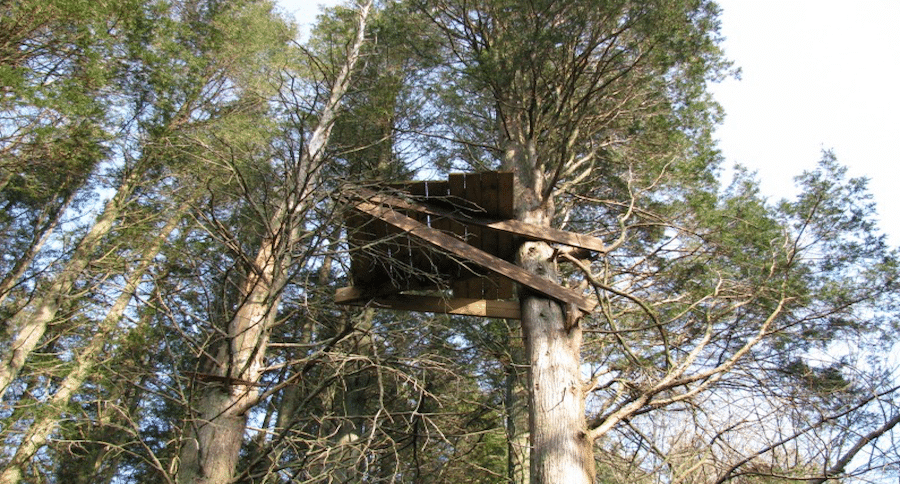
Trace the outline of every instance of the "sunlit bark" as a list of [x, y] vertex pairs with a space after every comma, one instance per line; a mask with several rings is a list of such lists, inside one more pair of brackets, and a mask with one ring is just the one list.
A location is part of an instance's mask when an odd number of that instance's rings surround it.
[[129, 274], [122, 292], [99, 325], [86, 346], [80, 350], [74, 358], [74, 366], [69, 374], [65, 376], [52, 396], [42, 404], [45, 408], [38, 413], [38, 417], [30, 424], [14, 456], [0, 475], [0, 484], [15, 484], [21, 480], [23, 470], [38, 451], [48, 442], [53, 431], [58, 427], [64, 407], [68, 404], [73, 395], [78, 391], [101, 359], [104, 345], [109, 344], [110, 335], [118, 326], [141, 281], [165, 242], [178, 223], [187, 207], [183, 206], [170, 220], [142, 255], [140, 264]]
[[213, 372], [224, 379], [224, 384], [206, 386], [198, 403], [199, 413], [193, 420], [186, 441], [182, 444], [177, 478], [179, 483], [228, 483], [233, 477], [246, 426], [247, 412], [257, 402], [258, 390], [254, 385], [228, 384], [229, 379], [256, 383], [262, 374], [269, 333], [287, 280], [292, 248], [297, 241], [302, 221], [298, 220], [308, 207], [311, 192], [319, 185], [319, 177], [325, 158], [325, 149], [343, 97], [348, 88], [352, 71], [358, 61], [372, 4], [371, 0], [359, 6], [355, 35], [330, 90], [329, 97], [319, 113], [318, 122], [301, 154], [296, 173], [290, 174], [285, 199], [267, 223], [270, 233], [263, 239], [241, 290], [243, 300], [228, 325], [226, 342], [216, 356]]

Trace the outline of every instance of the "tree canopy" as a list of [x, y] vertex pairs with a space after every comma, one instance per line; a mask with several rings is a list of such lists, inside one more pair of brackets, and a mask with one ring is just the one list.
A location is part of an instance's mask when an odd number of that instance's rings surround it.
[[[896, 350], [900, 310], [898, 253], [879, 231], [865, 179], [851, 178], [832, 152], [824, 151], [816, 168], [797, 175], [798, 197], [773, 201], [761, 195], [754, 174], [740, 167], [725, 181], [713, 131], [723, 115], [707, 88], [734, 71], [720, 49], [719, 7], [711, 0], [412, 0], [351, 2], [322, 12], [309, 40], [299, 44], [293, 24], [270, 0], [22, 1], [0, 4], [0, 237], [5, 248], [0, 263], [0, 437], [0, 483], [37, 482], [275, 483], [279, 482], [682, 483], [883, 482], [900, 468], [895, 429], [900, 421]], [[346, 189], [397, 187], [412, 179], [440, 178], [454, 171], [512, 171], [518, 222], [596, 236], [605, 250], [584, 253], [538, 240], [522, 241], [515, 264], [596, 301], [596, 310], [575, 318], [553, 299], [520, 288], [521, 321], [393, 311], [333, 304], [334, 287], [352, 285], [353, 210], [340, 195]]]

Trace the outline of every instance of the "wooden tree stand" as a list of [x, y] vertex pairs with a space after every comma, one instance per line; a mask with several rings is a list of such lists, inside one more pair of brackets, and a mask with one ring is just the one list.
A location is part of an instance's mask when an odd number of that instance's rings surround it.
[[337, 289], [335, 299], [338, 304], [363, 305], [409, 311], [431, 312], [515, 319], [520, 319], [520, 311], [514, 288], [515, 283], [561, 302], [578, 312], [590, 312], [597, 303], [578, 292], [532, 274], [514, 264], [516, 251], [522, 240], [537, 240], [605, 253], [604, 243], [595, 237], [519, 222], [514, 219], [513, 174], [508, 172], [485, 172], [473, 174], [451, 174], [448, 181], [419, 181], [348, 190], [343, 195], [354, 211], [346, 220], [351, 256], [351, 276], [354, 286]]

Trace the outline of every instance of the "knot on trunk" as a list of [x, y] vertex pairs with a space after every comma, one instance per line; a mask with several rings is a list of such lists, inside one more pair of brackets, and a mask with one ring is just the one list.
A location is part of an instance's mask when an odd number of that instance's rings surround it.
[[529, 241], [522, 244], [517, 255], [519, 266], [531, 273], [539, 276], [543, 278], [556, 281], [557, 273], [553, 257], [553, 250], [547, 242], [535, 241]]

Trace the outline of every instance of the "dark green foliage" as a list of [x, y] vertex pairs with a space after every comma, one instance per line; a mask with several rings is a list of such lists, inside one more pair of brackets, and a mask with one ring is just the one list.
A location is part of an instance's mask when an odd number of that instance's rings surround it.
[[[611, 250], [579, 261], [557, 260], [563, 278], [600, 301], [595, 313], [583, 318], [582, 370], [594, 383], [586, 395], [588, 423], [596, 434], [597, 482], [764, 483], [815, 478], [896, 414], [896, 372], [889, 357], [898, 335], [897, 254], [880, 234], [865, 179], [852, 179], [829, 151], [816, 168], [798, 177], [799, 197], [772, 203], [761, 194], [753, 174], [739, 168], [728, 187], [718, 186], [720, 160], [711, 132], [722, 115], [706, 87], [731, 71], [719, 48], [718, 6], [710, 1], [387, 1], [376, 13], [327, 149], [321, 178], [310, 185], [294, 217], [297, 242], [286, 248], [285, 285], [272, 309], [275, 323], [258, 343], [265, 350], [263, 374], [252, 386], [215, 379], [216, 363], [228, 349], [229, 323], [246, 299], [241, 287], [259, 270], [253, 259], [266, 238], [284, 237], [288, 226], [271, 227], [272, 214], [296, 193], [293, 177], [353, 31], [354, 10], [342, 6], [325, 12], [307, 46], [291, 44], [292, 28], [263, 1], [43, 1], [3, 2], [0, 6], [0, 270], [3, 274], [0, 315], [5, 330], [64, 269], [112, 190], [122, 195], [111, 223], [59, 302], [58, 313], [0, 405], [0, 465], [7, 466], [34, 418], [51, 414], [59, 419], [23, 477], [36, 482], [172, 482], [179, 466], [179, 450], [197, 424], [203, 392], [253, 388], [262, 395], [250, 409], [235, 482], [508, 482], [510, 439], [527, 440], [510, 416], [517, 376], [526, 372], [517, 322], [338, 307], [331, 303], [334, 288], [349, 285], [340, 191], [346, 183], [424, 178], [454, 170], [516, 169], [515, 157], [532, 157], [553, 225], [601, 237]], [[123, 315], [105, 335], [90, 372], [65, 406], [44, 405], [63, 383], [145, 256], [150, 260]], [[879, 479], [878, 466], [896, 465], [896, 446], [886, 429], [838, 477], [854, 471]], [[173, 216], [178, 223], [158, 252], [148, 250]]]

